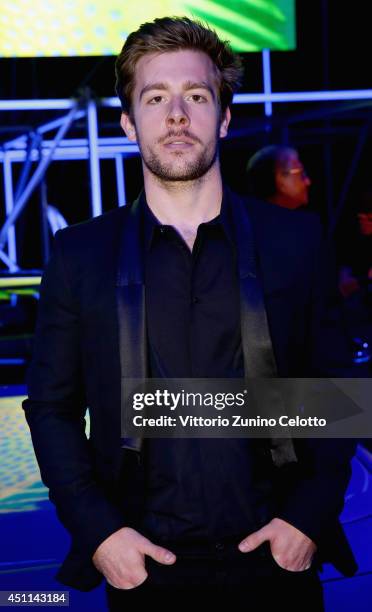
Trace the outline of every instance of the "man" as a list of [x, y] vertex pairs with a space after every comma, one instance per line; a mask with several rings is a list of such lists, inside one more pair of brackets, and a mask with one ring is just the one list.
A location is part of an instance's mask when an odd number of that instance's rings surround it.
[[349, 218], [344, 222], [339, 241], [338, 253], [339, 267], [339, 290], [342, 296], [346, 298], [366, 287], [372, 279], [372, 194], [372, 190], [367, 188], [362, 193], [360, 199], [360, 203], [357, 209], [357, 214], [349, 215]]
[[[72, 536], [72, 548], [58, 575], [59, 581], [87, 591], [106, 578], [110, 610], [123, 609], [128, 599], [148, 590], [162, 592], [165, 587], [190, 594], [201, 588], [243, 590], [253, 601], [262, 578], [277, 587], [277, 602], [288, 605], [288, 591], [300, 593], [312, 610], [322, 609], [322, 597], [313, 557], [318, 547], [322, 559], [332, 558], [347, 573], [355, 572], [355, 564], [337, 520], [349, 476], [353, 445], [303, 442], [297, 450], [289, 440], [255, 443], [245, 439], [177, 439], [125, 440], [122, 449], [120, 437], [120, 398], [127, 378], [229, 378], [304, 375], [310, 371], [310, 345], [316, 333], [318, 300], [314, 277], [319, 239], [318, 227], [278, 209], [264, 208], [238, 198], [222, 185], [217, 142], [227, 134], [232, 96], [240, 77], [240, 64], [226, 43], [222, 43], [212, 31], [186, 18], [163, 18], [145, 24], [129, 36], [117, 61], [117, 90], [123, 106], [121, 124], [128, 138], [140, 144], [145, 190], [134, 204], [57, 233], [54, 252], [43, 279], [35, 352], [29, 376], [29, 398], [24, 405], [44, 483], [48, 486], [59, 517]], [[88, 405], [90, 414], [90, 438], [86, 439], [84, 415]], [[259, 601], [267, 602], [267, 587]]]
[[271, 145], [258, 150], [249, 160], [247, 166], [247, 173], [249, 192], [256, 197], [292, 210], [307, 206], [309, 199], [309, 189], [311, 181], [307, 174], [296, 150], [287, 146]]
[[348, 338], [354, 364], [365, 364], [369, 362], [370, 369], [372, 369], [371, 351], [372, 339], [372, 190], [367, 188], [362, 193], [356, 211], [342, 222], [338, 239], [337, 258], [338, 262], [338, 290], [342, 297], [341, 304], [342, 321]]

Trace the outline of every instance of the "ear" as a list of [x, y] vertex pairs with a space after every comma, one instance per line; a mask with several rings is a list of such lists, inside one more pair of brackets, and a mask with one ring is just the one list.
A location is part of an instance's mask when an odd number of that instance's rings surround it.
[[219, 134], [220, 138], [225, 138], [228, 132], [228, 128], [231, 118], [231, 114], [230, 109], [231, 108], [227, 107], [222, 120], [220, 127]]
[[120, 124], [127, 137], [131, 142], [135, 142], [137, 141], [135, 125], [134, 124], [129, 116], [129, 114], [127, 113], [122, 112], [120, 122]]

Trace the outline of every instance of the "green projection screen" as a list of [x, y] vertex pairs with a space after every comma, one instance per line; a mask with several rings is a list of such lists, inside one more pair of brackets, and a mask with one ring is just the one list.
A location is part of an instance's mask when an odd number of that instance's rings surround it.
[[110, 55], [118, 53], [127, 35], [142, 23], [161, 16], [185, 15], [207, 21], [224, 40], [228, 39], [237, 52], [259, 51], [265, 48], [276, 50], [287, 50], [295, 48], [295, 13], [294, 0], [141, 0], [137, 2], [129, 0], [0, 0], [0, 57], [68, 56], [91, 55]]

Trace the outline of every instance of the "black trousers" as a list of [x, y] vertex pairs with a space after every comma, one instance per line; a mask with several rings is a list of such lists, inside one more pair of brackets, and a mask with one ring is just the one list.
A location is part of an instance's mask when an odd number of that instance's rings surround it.
[[147, 557], [145, 563], [148, 576], [144, 583], [133, 589], [120, 590], [106, 584], [108, 608], [109, 612], [117, 612], [127, 610], [128, 602], [150, 601], [160, 603], [198, 603], [207, 596], [209, 602], [217, 604], [235, 602], [236, 598], [247, 603], [246, 609], [250, 612], [265, 612], [274, 606], [286, 612], [324, 612], [322, 587], [315, 564], [307, 570], [300, 572], [293, 572], [282, 569], [274, 560], [267, 543], [250, 553], [241, 553], [236, 546], [243, 538], [208, 545], [196, 543], [168, 543], [167, 547], [177, 555], [177, 560], [173, 566], [162, 565]]

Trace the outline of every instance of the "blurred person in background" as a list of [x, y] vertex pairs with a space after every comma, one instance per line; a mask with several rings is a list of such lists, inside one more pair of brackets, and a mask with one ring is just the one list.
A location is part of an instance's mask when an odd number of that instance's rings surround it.
[[344, 222], [338, 245], [338, 287], [342, 302], [342, 311], [344, 322], [350, 341], [353, 346], [353, 358], [356, 363], [371, 363], [372, 323], [372, 189], [367, 189], [362, 192], [356, 212]]
[[307, 173], [296, 149], [290, 147], [278, 145], [271, 145], [258, 150], [249, 160], [247, 166], [248, 191], [250, 195], [288, 209], [294, 210], [308, 206], [309, 200], [309, 189], [311, 185], [311, 181]]
[[372, 281], [372, 189], [364, 192], [361, 197], [361, 202], [357, 213], [352, 220], [351, 224], [348, 223], [346, 228], [341, 246], [339, 280], [339, 289], [342, 296], [346, 298], [358, 291], [368, 288]]
[[[297, 213], [305, 211], [308, 216], [319, 222], [321, 218], [317, 210], [309, 207], [309, 193], [312, 182], [307, 173], [298, 151], [294, 148], [282, 145], [270, 145], [262, 148], [252, 155], [248, 161], [246, 170], [248, 194], [264, 202], [291, 210]], [[344, 292], [353, 292], [357, 285], [357, 280], [351, 275], [351, 268], [344, 266], [338, 275], [334, 243], [325, 240], [325, 231], [324, 235], [322, 259], [323, 289], [327, 305], [327, 313], [324, 323], [322, 347], [322, 353], [324, 360], [327, 364], [327, 370], [334, 375], [345, 375], [352, 364], [352, 357], [357, 347], [351, 338], [340, 303], [338, 287], [342, 278]]]

